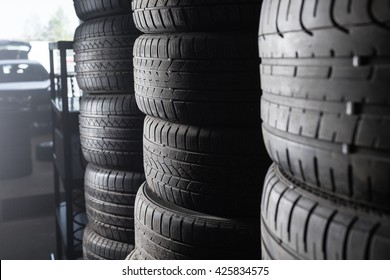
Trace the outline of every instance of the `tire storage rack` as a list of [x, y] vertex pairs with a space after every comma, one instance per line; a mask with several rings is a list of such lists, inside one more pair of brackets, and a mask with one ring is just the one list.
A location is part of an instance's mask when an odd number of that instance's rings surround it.
[[265, 0], [263, 4], [258, 40], [261, 60], [261, 82], [263, 93], [261, 103], [264, 141], [269, 154], [275, 163], [269, 170], [265, 183], [262, 201], [262, 254], [264, 259], [390, 259], [390, 172], [390, 95], [390, 8], [386, 1], [295, 1], [295, 5], [290, 5], [291, 1]]
[[135, 28], [131, 13], [131, 0], [112, 0], [108, 1], [94, 0], [73, 0], [76, 13], [83, 22], [75, 31], [74, 40], [74, 45], [77, 79], [79, 86], [85, 93], [81, 101], [80, 116], [79, 120], [82, 151], [85, 158], [89, 164], [86, 169], [84, 185], [85, 189], [85, 199], [88, 222], [83, 239], [83, 259], [98, 260], [124, 260], [129, 253], [134, 249], [134, 203], [136, 194], [141, 184], [145, 181], [142, 152], [142, 135], [144, 115], [137, 107], [134, 94], [133, 71], [133, 45], [140, 32]]
[[75, 83], [75, 74], [69, 71], [66, 58], [72, 55], [73, 42], [63, 41], [49, 44], [50, 64], [51, 98], [53, 130], [53, 151], [54, 173], [54, 193], [56, 213], [57, 259], [76, 259], [80, 258], [82, 253], [81, 246], [83, 233], [86, 222], [86, 218], [83, 185], [84, 170], [83, 165], [80, 144], [80, 135], [78, 129], [78, 119], [81, 93]]
[[187, 1], [155, 1], [133, 0], [132, 4], [133, 16], [137, 28], [146, 34], [139, 37], [134, 46], [134, 83], [136, 100], [140, 110], [146, 114], [143, 140], [144, 166], [147, 180], [138, 191], [135, 203], [135, 250], [126, 258], [131, 260], [144, 259], [259, 259], [261, 254], [259, 234], [261, 187], [270, 160], [261, 144], [260, 113], [259, 109], [260, 95], [256, 34], [259, 20], [261, 0], [233, 1], [229, 0]]

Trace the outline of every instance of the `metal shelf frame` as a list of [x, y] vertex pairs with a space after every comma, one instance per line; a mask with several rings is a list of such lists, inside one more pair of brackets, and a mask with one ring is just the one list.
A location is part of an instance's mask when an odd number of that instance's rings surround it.
[[74, 88], [75, 83], [75, 74], [68, 71], [67, 60], [67, 52], [73, 49], [73, 42], [69, 41], [61, 41], [49, 44], [50, 66], [51, 98], [53, 129], [53, 140], [54, 146], [53, 150], [54, 174], [54, 195], [56, 210], [56, 223], [57, 259], [77, 259], [82, 257], [82, 235], [86, 220], [84, 199], [83, 180], [84, 171], [80, 147], [79, 127], [78, 123], [79, 109], [79, 105], [81, 94], [77, 94]]

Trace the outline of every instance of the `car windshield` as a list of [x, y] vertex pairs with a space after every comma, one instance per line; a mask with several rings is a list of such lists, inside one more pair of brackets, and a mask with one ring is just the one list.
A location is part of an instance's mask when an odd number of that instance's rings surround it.
[[43, 81], [49, 79], [49, 75], [43, 66], [38, 64], [16, 63], [12, 63], [8, 64], [0, 64], [0, 83], [26, 82], [37, 81]]

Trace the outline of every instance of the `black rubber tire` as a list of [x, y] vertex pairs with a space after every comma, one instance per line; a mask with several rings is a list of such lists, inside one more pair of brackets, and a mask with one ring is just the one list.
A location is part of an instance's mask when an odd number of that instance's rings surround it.
[[36, 159], [39, 161], [48, 161], [48, 162], [53, 160], [53, 141], [44, 141], [46, 142], [42, 142], [36, 145], [35, 150]]
[[262, 59], [261, 72], [261, 83], [263, 92], [261, 113], [264, 122], [263, 131], [266, 146], [272, 159], [278, 163], [286, 172], [309, 185], [353, 201], [390, 210], [390, 172], [390, 98], [388, 92], [390, 85], [390, 63], [388, 59], [390, 52], [390, 8], [381, 1], [352, 1], [348, 4], [344, 1], [301, 1], [294, 6], [289, 7], [289, 1], [273, 1], [266, 0], [263, 5], [259, 39], [260, 55]]
[[140, 188], [138, 192], [135, 207], [136, 247], [141, 248], [154, 259], [174, 260], [172, 259], [186, 259], [190, 260], [199, 259], [260, 259], [260, 243], [258, 239], [259, 230], [258, 219], [238, 220], [229, 219], [193, 211], [171, 204], [161, 199], [154, 194], [145, 183]]
[[85, 259], [93, 259], [116, 260], [124, 260], [129, 253], [134, 249], [133, 245], [115, 241], [105, 238], [101, 236], [96, 233], [87, 225], [84, 231], [83, 240], [83, 254]]
[[[104, 235], [109, 235], [113, 236], [116, 234], [119, 238], [123, 237], [127, 239], [124, 240], [117, 240], [113, 237], [110, 238], [111, 240], [122, 241], [134, 244], [134, 218], [129, 216], [108, 213], [106, 212], [100, 211], [93, 207], [89, 197], [86, 197], [86, 211], [88, 219], [90, 223], [90, 227], [96, 232], [103, 236]], [[133, 208], [131, 206], [131, 212], [133, 212]], [[115, 208], [112, 205], [111, 208]], [[95, 204], [98, 202], [94, 202]], [[115, 233], [111, 233], [114, 231]]]
[[86, 209], [91, 228], [97, 233], [102, 236], [109, 239], [126, 243], [134, 244], [134, 203], [136, 194], [139, 187], [145, 180], [144, 173], [124, 172], [98, 168], [90, 164], [87, 167], [85, 177], [85, 189]]
[[105, 17], [115, 15], [123, 14], [127, 14], [131, 13], [131, 0], [74, 0], [74, 5], [75, 11], [79, 19], [84, 21], [100, 17]]
[[163, 1], [133, 0], [132, 5], [134, 13], [134, 20], [138, 29], [145, 33], [191, 32], [206, 32], [217, 31], [230, 32], [234, 31], [243, 32], [256, 32], [259, 20], [260, 10], [262, 0], [245, 0], [241, 1], [233, 0], [171, 0]]
[[91, 252], [90, 251], [83, 247], [82, 249], [83, 257], [84, 260], [107, 260]]
[[148, 254], [141, 248], [135, 248], [126, 258], [126, 260], [156, 260]]
[[260, 112], [259, 104], [260, 100], [260, 85], [258, 71], [258, 53], [255, 35], [250, 34], [212, 33], [202, 34], [144, 35], [137, 39], [134, 48], [134, 74], [137, 103], [141, 111], [149, 115], [163, 119], [184, 124], [230, 126], [252, 126], [258, 124]]
[[31, 119], [29, 113], [24, 111], [16, 111], [1, 107], [0, 112], [0, 179], [8, 180], [28, 176], [32, 173], [31, 143], [30, 124]]
[[[22, 146], [17, 147], [15, 148], [11, 148], [7, 147], [7, 150], [0, 151], [0, 179], [3, 180], [15, 179], [28, 176], [32, 174], [33, 169], [32, 162], [30, 141]], [[1, 148], [5, 148], [4, 146]]]
[[136, 249], [134, 249], [126, 258], [125, 260], [131, 260], [131, 259], [133, 256]]
[[136, 31], [134, 25], [131, 14], [96, 19], [85, 22], [78, 27], [75, 32], [74, 40], [75, 62], [76, 79], [81, 90], [90, 93], [98, 93], [103, 94], [108, 93], [112, 94], [123, 93], [134, 93], [133, 76], [133, 68], [132, 55], [134, 42], [140, 31]]
[[260, 129], [213, 129], [177, 124], [147, 116], [145, 120], [144, 135], [144, 156], [146, 177], [150, 187], [158, 196], [169, 202], [196, 211], [238, 217], [242, 216], [246, 217], [258, 215], [261, 192], [261, 184], [268, 169], [270, 161], [264, 149], [262, 152]]
[[310, 193], [312, 189], [289, 178], [274, 163], [266, 177], [262, 201], [262, 238], [264, 257], [272, 259], [390, 259], [390, 214], [348, 202], [344, 200], [321, 193]]
[[135, 101], [134, 95], [100, 95], [96, 96], [88, 95], [81, 99], [80, 130], [80, 135], [82, 151], [84, 156], [87, 161], [101, 167], [122, 170], [126, 170], [143, 171], [142, 140], [144, 115], [137, 109]]

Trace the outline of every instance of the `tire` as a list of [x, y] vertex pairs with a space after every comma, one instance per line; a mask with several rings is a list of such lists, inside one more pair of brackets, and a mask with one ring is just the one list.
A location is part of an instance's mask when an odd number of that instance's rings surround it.
[[107, 260], [95, 254], [84, 248], [82, 249], [83, 255], [83, 259], [86, 260]]
[[258, 52], [254, 36], [246, 34], [205, 34], [155, 35], [144, 35], [138, 38], [134, 47], [134, 68], [135, 90], [138, 106], [145, 114], [167, 120], [184, 124], [230, 126], [252, 126], [257, 125], [259, 121], [260, 109], [258, 105], [260, 101], [260, 88], [258, 72]]
[[88, 95], [82, 98], [81, 104], [80, 125], [80, 136], [83, 155], [87, 161], [101, 167], [122, 170], [126, 170], [143, 171], [142, 143], [143, 125], [144, 116], [136, 107], [134, 95], [111, 95], [94, 96]]
[[125, 260], [131, 260], [131, 259], [133, 256], [136, 249], [134, 250], [127, 256]]
[[261, 137], [259, 129], [211, 129], [177, 124], [168, 122], [151, 117], [146, 117], [144, 131], [144, 162], [147, 181], [151, 189], [161, 198], [171, 203], [200, 212], [218, 214], [226, 216], [243, 217], [258, 215], [261, 193], [261, 184], [270, 163], [265, 151], [260, 150]]
[[31, 175], [32, 171], [31, 145], [30, 126], [30, 116], [27, 112], [19, 111], [12, 111], [7, 108], [0, 108], [0, 130], [3, 133], [0, 133], [0, 179], [8, 180], [9, 179], [14, 179], [24, 177]]
[[261, 109], [264, 140], [271, 158], [275, 161], [290, 175], [311, 186], [352, 201], [389, 210], [390, 186], [390, 141], [390, 112], [388, 90], [390, 83], [390, 64], [387, 60], [390, 50], [390, 31], [387, 21], [390, 17], [390, 9], [378, 0], [370, 1], [369, 5], [364, 2], [355, 1], [349, 5], [344, 1], [321, 1], [317, 4], [302, 0], [299, 5], [288, 7], [289, 1], [273, 1], [265, 0], [263, 5], [259, 39], [260, 56], [262, 60], [261, 70], [261, 83], [263, 92]]
[[0, 151], [0, 158], [2, 159], [0, 162], [0, 180], [6, 180], [15, 179], [28, 176], [32, 174], [33, 169], [32, 164], [31, 151], [30, 142], [28, 145], [20, 146], [16, 148], [8, 148], [8, 150], [4, 150]]
[[145, 176], [141, 173], [116, 171], [98, 168], [92, 165], [88, 165], [86, 170], [85, 179], [85, 196], [87, 205], [86, 210], [90, 224], [89, 225], [94, 231], [105, 238], [130, 244], [134, 244], [134, 203], [136, 194], [139, 187], [145, 180]]
[[138, 191], [135, 207], [136, 248], [141, 248], [154, 259], [160, 260], [185, 259], [191, 260], [198, 259], [258, 259], [260, 256], [260, 249], [258, 239], [258, 219], [237, 221], [232, 219], [223, 218], [189, 210], [169, 203], [159, 198], [149, 189], [145, 183]]
[[79, 19], [84, 21], [96, 18], [122, 14], [126, 14], [131, 13], [131, 0], [74, 0], [74, 5], [75, 11]]
[[266, 177], [262, 201], [262, 239], [263, 257], [270, 259], [390, 259], [390, 219], [389, 214], [356, 204], [351, 204], [344, 200], [321, 193], [312, 193], [310, 188], [286, 176], [281, 169], [274, 164], [270, 169]]
[[[103, 236], [109, 235], [115, 237], [109, 240], [116, 240], [116, 236], [125, 238], [125, 240], [119, 240], [134, 244], [134, 218], [128, 216], [113, 214], [108, 213], [97, 210], [91, 206], [91, 202], [87, 200], [86, 211], [88, 219], [90, 223], [90, 227], [97, 233]], [[86, 199], [90, 199], [87, 196]]]
[[139, 32], [135, 30], [134, 24], [131, 15], [119, 15], [91, 20], [82, 24], [76, 29], [74, 39], [75, 62], [76, 79], [81, 90], [89, 93], [110, 94], [127, 93], [134, 93], [132, 53], [134, 42], [137, 37]]
[[87, 225], [84, 231], [83, 240], [83, 254], [85, 259], [89, 259], [112, 260], [124, 260], [129, 253], [134, 249], [134, 245], [114, 241], [103, 237], [99, 235], [90, 229], [89, 225]]
[[155, 260], [141, 248], [135, 248], [126, 258], [126, 260]]
[[256, 32], [259, 20], [261, 0], [248, 0], [240, 1], [228, 0], [182, 1], [155, 1], [135, 0], [132, 4], [134, 14], [134, 21], [138, 29], [145, 33], [191, 32], [208, 32], [215, 31], [230, 32], [234, 31], [241, 32]]
[[49, 162], [53, 160], [53, 141], [45, 141], [36, 145], [35, 150], [36, 159], [39, 161], [45, 161]]

